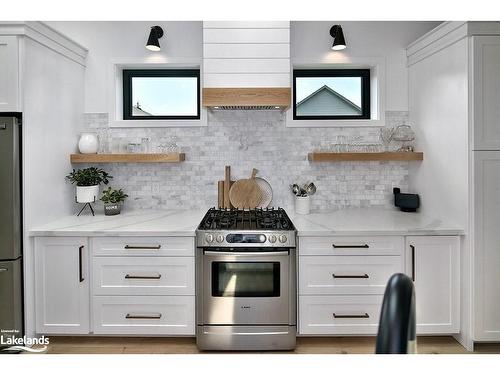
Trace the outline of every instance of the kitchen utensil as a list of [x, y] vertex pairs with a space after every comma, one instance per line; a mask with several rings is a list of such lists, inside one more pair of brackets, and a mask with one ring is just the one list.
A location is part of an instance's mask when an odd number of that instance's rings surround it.
[[260, 188], [255, 179], [256, 172], [258, 171], [254, 168], [252, 171], [251, 177], [247, 179], [241, 179], [235, 182], [231, 188], [229, 194], [230, 202], [237, 208], [243, 209], [244, 208], [253, 208], [257, 207], [260, 203], [262, 199], [262, 193]]
[[218, 185], [217, 183], [218, 189], [218, 207], [220, 208], [224, 207], [224, 181], [218, 181]]
[[262, 195], [262, 199], [260, 203], [257, 207], [261, 208], [265, 208], [269, 206], [272, 200], [273, 195], [273, 191], [271, 186], [268, 181], [262, 178], [256, 176], [255, 180], [257, 183], [261, 191]]
[[305, 186], [305, 190], [307, 195], [310, 196], [315, 194], [317, 189], [314, 183], [312, 182]]
[[291, 187], [292, 189], [292, 193], [293, 191], [294, 195], [299, 196], [300, 194], [300, 188], [297, 184], [293, 184]]
[[231, 204], [230, 199], [230, 194], [229, 196], [231, 186], [230, 182], [231, 174], [231, 167], [229, 166], [225, 166], [224, 183], [224, 206], [222, 207], [229, 208]]

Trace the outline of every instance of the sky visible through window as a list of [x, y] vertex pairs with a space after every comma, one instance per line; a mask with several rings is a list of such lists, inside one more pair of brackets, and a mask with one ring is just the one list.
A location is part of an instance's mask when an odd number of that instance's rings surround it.
[[299, 102], [320, 88], [325, 85], [342, 95], [360, 107], [361, 107], [361, 77], [296, 77], [296, 102]]
[[132, 105], [136, 106], [138, 102], [140, 109], [152, 115], [159, 116], [193, 116], [197, 115], [197, 77], [132, 77]]

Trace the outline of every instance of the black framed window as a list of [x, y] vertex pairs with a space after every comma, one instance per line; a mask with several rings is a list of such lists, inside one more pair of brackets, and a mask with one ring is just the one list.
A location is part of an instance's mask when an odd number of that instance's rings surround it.
[[370, 119], [370, 69], [298, 69], [293, 71], [293, 119], [298, 120], [358, 119]]
[[123, 120], [170, 119], [174, 120], [191, 119], [200, 119], [200, 69], [157, 69], [141, 70], [125, 69], [123, 73]]

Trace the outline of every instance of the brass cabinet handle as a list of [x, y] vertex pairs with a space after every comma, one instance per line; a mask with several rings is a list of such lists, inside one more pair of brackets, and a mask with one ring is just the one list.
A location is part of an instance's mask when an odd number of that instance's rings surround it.
[[159, 279], [163, 276], [160, 274], [152, 276], [148, 275], [134, 275], [126, 274], [125, 277], [125, 279]]
[[362, 248], [369, 248], [369, 246], [368, 244], [354, 245], [340, 245], [332, 244], [332, 247], [337, 249], [346, 248], [344, 249]]
[[336, 318], [369, 318], [369, 314], [367, 313], [357, 315], [355, 314], [341, 314], [333, 313], [333, 317]]
[[161, 245], [148, 246], [136, 245], [125, 245], [124, 247], [125, 249], [144, 250], [159, 250], [161, 247]]
[[127, 313], [125, 317], [127, 319], [161, 319], [162, 315], [161, 313], [155, 314], [156, 315], [151, 315], [133, 314]]
[[358, 275], [342, 275], [332, 274], [332, 277], [335, 278], [353, 279], [354, 278], [362, 278], [364, 279], [369, 278], [369, 275], [365, 273], [366, 274]]
[[415, 247], [414, 245], [410, 245], [411, 251], [411, 263], [412, 261], [411, 269], [411, 273], [412, 281], [415, 281]]
[[83, 282], [84, 281], [82, 265], [83, 251], [84, 247], [83, 245], [79, 247], [79, 282]]

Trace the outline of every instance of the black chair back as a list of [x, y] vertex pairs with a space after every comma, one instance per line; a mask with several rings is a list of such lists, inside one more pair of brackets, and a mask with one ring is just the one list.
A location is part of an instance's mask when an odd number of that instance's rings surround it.
[[391, 276], [386, 287], [381, 312], [376, 344], [376, 354], [401, 354], [414, 353], [416, 350], [416, 327], [415, 298], [414, 285], [410, 277], [402, 273], [398, 273]]

